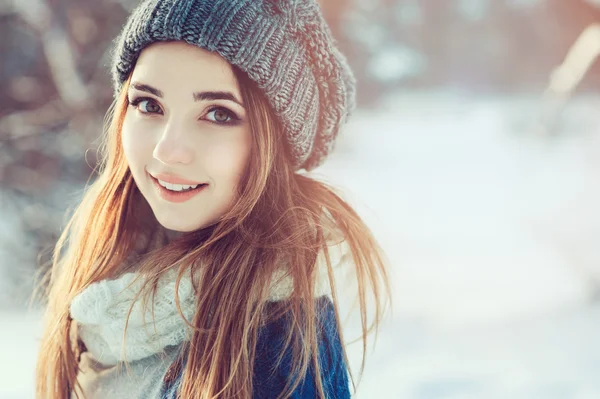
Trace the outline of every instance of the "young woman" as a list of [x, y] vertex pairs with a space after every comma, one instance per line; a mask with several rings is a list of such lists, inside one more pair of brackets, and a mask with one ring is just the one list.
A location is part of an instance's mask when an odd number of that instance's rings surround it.
[[147, 0], [134, 9], [115, 45], [112, 69], [116, 100], [108, 115], [98, 176], [88, 188], [56, 245], [50, 277], [44, 332], [37, 365], [36, 386], [38, 398], [350, 398], [348, 361], [340, 328], [339, 285], [354, 286], [362, 322], [363, 350], [369, 331], [379, 323], [390, 293], [382, 251], [359, 216], [333, 189], [301, 172], [320, 166], [332, 149], [338, 132], [354, 106], [354, 78], [342, 54], [338, 51], [315, 0]]

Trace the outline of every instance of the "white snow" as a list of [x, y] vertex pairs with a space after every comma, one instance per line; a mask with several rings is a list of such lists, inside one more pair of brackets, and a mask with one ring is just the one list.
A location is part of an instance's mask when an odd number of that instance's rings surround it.
[[[600, 102], [598, 97], [574, 99], [559, 120], [562, 127], [557, 136], [540, 136], [534, 128], [539, 99], [533, 96], [478, 98], [442, 92], [397, 94], [376, 110], [359, 112], [349, 127], [339, 150], [318, 172], [351, 190], [350, 198], [373, 227], [390, 255], [392, 264], [395, 311], [389, 325], [384, 326], [358, 392], [360, 398], [456, 399], [469, 398], [600, 398], [600, 385], [597, 381], [600, 347], [597, 343], [599, 304], [590, 302], [599, 266], [600, 213], [597, 209], [600, 198], [600, 118], [595, 110]], [[351, 346], [353, 368], [358, 371], [359, 345]]]
[[34, 371], [41, 328], [41, 313], [36, 311], [26, 312], [21, 312], [1, 310], [0, 315], [0, 352], [2, 356], [0, 363], [0, 399], [15, 399], [34, 398]]
[[417, 51], [407, 46], [391, 43], [387, 43], [368, 60], [367, 67], [368, 75], [378, 81], [392, 83], [411, 77], [419, 75], [426, 66], [426, 62], [423, 56]]

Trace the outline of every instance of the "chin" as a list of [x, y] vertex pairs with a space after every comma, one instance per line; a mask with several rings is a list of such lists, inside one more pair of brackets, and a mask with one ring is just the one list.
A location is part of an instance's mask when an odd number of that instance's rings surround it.
[[185, 233], [195, 231], [209, 226], [216, 222], [202, 220], [194, 221], [190, 221], [189, 219], [175, 220], [172, 218], [167, 217], [163, 218], [156, 214], [156, 217], [161, 226], [171, 231], [175, 234], [180, 233]]

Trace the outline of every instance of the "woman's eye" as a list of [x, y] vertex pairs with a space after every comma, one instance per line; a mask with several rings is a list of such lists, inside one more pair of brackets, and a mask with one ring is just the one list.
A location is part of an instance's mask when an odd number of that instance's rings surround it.
[[207, 118], [212, 122], [220, 124], [232, 124], [236, 123], [239, 118], [232, 112], [222, 107], [217, 107], [219, 108], [214, 108], [209, 111], [207, 115], [212, 115], [212, 117]]
[[147, 98], [139, 98], [132, 101], [131, 105], [139, 109], [142, 113], [146, 114], [157, 113], [161, 113], [160, 107], [154, 100]]

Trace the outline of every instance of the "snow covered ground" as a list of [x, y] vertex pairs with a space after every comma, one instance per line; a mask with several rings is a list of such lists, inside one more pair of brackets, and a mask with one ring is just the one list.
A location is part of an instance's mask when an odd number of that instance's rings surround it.
[[[373, 228], [392, 262], [394, 313], [385, 321], [374, 350], [370, 350], [357, 398], [447, 399], [588, 399], [600, 397], [600, 346], [597, 339], [600, 332], [600, 302], [596, 300], [600, 263], [600, 181], [600, 117], [597, 117], [600, 97], [581, 97], [573, 100], [562, 115], [555, 135], [541, 136], [532, 130], [539, 99], [532, 96], [512, 97], [475, 97], [446, 92], [401, 94], [388, 98], [378, 109], [357, 111], [344, 133], [336, 152], [316, 174], [347, 190], [349, 198]], [[21, 315], [0, 312], [0, 350], [5, 360], [0, 363], [0, 399], [33, 398], [32, 373], [40, 324], [38, 314]], [[358, 371], [359, 344], [349, 345], [352, 368]]]

